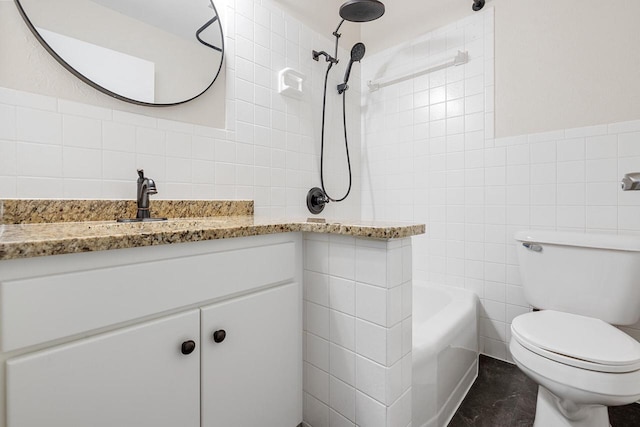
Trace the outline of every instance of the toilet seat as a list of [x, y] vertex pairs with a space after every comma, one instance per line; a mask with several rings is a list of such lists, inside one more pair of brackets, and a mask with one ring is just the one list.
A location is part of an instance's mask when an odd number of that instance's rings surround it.
[[620, 330], [598, 319], [550, 310], [532, 312], [516, 317], [512, 323], [511, 329], [513, 337], [518, 343], [527, 349], [541, 356], [566, 365], [597, 372], [616, 373], [622, 373], [640, 370], [640, 343]]
[[640, 370], [622, 373], [601, 372], [587, 369], [583, 369], [553, 360], [530, 350], [519, 343], [516, 339], [512, 337], [509, 347], [513, 360], [522, 371], [539, 385], [545, 388], [555, 395], [579, 404], [596, 404], [608, 406], [615, 406], [634, 402], [640, 399]]

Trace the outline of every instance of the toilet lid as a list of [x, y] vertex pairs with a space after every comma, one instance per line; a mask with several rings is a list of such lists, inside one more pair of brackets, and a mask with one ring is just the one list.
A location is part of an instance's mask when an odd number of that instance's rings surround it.
[[562, 363], [582, 368], [603, 372], [628, 372], [640, 369], [640, 343], [628, 335], [611, 325], [598, 319], [550, 310], [526, 313], [513, 319], [511, 328], [513, 336], [521, 345], [534, 352]]

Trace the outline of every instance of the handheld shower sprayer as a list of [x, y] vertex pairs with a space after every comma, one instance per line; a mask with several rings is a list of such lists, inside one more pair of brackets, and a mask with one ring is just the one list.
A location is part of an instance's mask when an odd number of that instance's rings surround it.
[[361, 61], [365, 54], [366, 49], [363, 43], [360, 42], [355, 44], [351, 50], [351, 57], [346, 70], [343, 83], [342, 83], [337, 86], [338, 94], [343, 94], [349, 88], [348, 83], [353, 63]]

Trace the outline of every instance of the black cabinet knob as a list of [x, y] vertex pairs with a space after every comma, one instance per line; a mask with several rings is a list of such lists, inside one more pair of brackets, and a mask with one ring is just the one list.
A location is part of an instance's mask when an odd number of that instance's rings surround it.
[[193, 340], [189, 340], [182, 343], [181, 350], [182, 354], [187, 355], [191, 354], [195, 349], [196, 348], [196, 344]]
[[221, 329], [222, 330], [215, 331], [213, 334], [213, 336], [214, 342], [219, 343], [221, 343], [226, 337], [226, 331]]

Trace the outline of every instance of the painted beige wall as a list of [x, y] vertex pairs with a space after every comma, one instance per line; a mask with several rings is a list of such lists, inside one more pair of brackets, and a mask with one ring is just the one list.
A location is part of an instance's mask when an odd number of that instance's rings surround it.
[[386, 12], [380, 19], [361, 25], [361, 36], [366, 45], [369, 52], [374, 53], [396, 45], [449, 24], [474, 13], [471, 8], [472, 0], [382, 0], [385, 5]]
[[609, 1], [589, 0], [546, 0], [530, 1], [496, 0], [496, 136], [507, 136], [565, 128], [577, 127], [631, 120], [640, 118], [640, 32], [638, 28], [640, 4], [637, 0], [613, 0]]
[[[538, 0], [534, 1], [514, 0], [487, 0], [487, 6], [495, 6], [495, 44], [496, 136], [501, 137], [630, 120], [640, 119], [640, 33], [638, 26], [640, 3], [636, 0]], [[378, 51], [471, 14], [471, 0], [386, 0], [388, 13], [380, 21], [362, 25], [362, 36], [370, 51]]]

